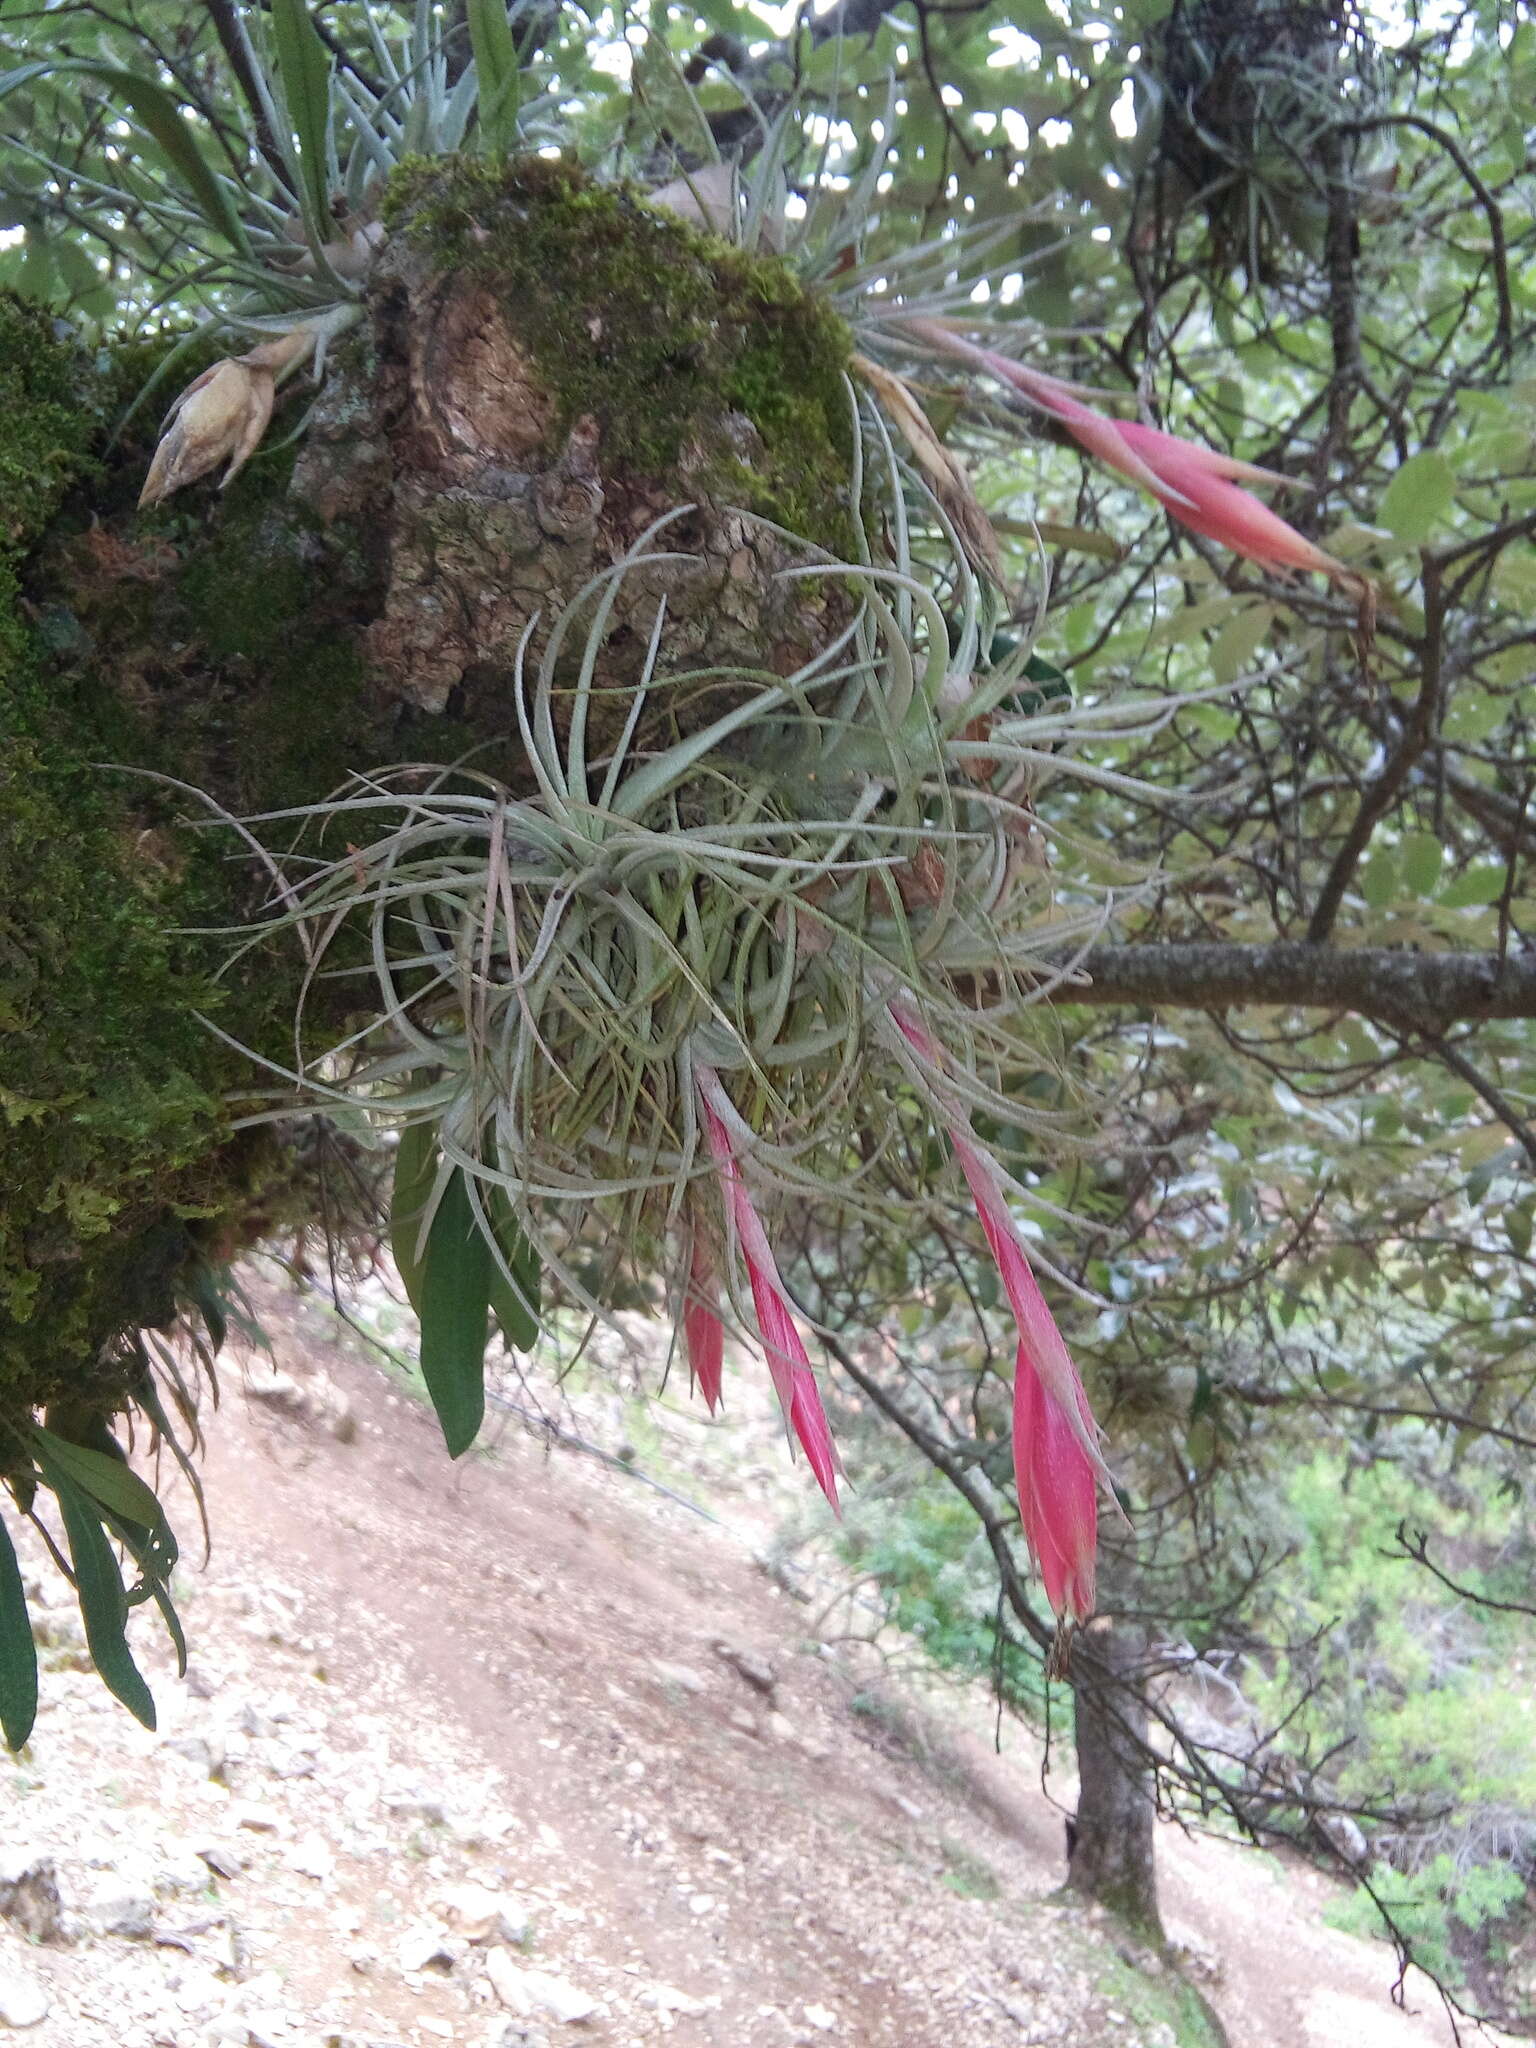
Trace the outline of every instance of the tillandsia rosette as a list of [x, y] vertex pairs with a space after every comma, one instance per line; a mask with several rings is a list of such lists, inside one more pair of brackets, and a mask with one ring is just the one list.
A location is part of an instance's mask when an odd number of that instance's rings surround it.
[[[270, 1114], [307, 1099], [355, 1105], [401, 1126], [393, 1222], [394, 1252], [422, 1325], [422, 1369], [452, 1453], [472, 1443], [483, 1414], [483, 1354], [492, 1317], [513, 1344], [528, 1346], [554, 1299], [602, 1312], [622, 1277], [665, 1278], [697, 1388], [717, 1405], [727, 1323], [759, 1340], [791, 1433], [835, 1506], [839, 1465], [801, 1323], [769, 1242], [784, 1207], [900, 1234], [934, 1192], [912, 1162], [939, 1133], [963, 1173], [1018, 1322], [1016, 1459], [1024, 1527], [1056, 1611], [1080, 1620], [1092, 1609], [1097, 1484], [1108, 1476], [1081, 1384], [1032, 1274], [1004, 1172], [975, 1131], [975, 1116], [1071, 1142], [1066, 1118], [1032, 1111], [1018, 1090], [1051, 1061], [1032, 1011], [1105, 918], [1107, 901], [1084, 888], [1056, 902], [1032, 794], [1045, 773], [1103, 776], [1071, 743], [1139, 722], [1136, 707], [1075, 709], [1064, 681], [1024, 640], [999, 633], [1000, 599], [938, 504], [898, 457], [879, 409], [849, 385], [858, 495], [894, 559], [805, 560], [781, 573], [841, 587], [847, 623], [793, 673], [660, 669], [668, 597], [655, 597], [648, 660], [617, 717], [598, 678], [619, 589], [680, 556], [665, 541], [690, 508], [666, 513], [541, 636], [531, 622], [519, 660], [514, 705], [529, 777], [519, 790], [475, 770], [410, 765], [353, 781], [326, 804], [244, 823], [270, 846], [295, 824], [271, 920], [243, 944], [300, 943], [310, 985], [351, 977], [365, 1029], [293, 1069]], [[914, 504], [945, 545], [918, 555], [907, 535]]]

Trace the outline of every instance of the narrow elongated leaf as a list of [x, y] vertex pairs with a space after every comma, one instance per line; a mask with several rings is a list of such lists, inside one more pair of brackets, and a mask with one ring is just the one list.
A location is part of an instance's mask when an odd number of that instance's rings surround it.
[[8, 1532], [0, 1522], [0, 1729], [10, 1750], [19, 1750], [29, 1737], [35, 1717], [37, 1702], [37, 1670], [35, 1645], [18, 1564]]
[[[166, 1583], [176, 1560], [174, 1544], [168, 1565], [157, 1551], [153, 1538], [146, 1540], [142, 1532], [114, 1517], [112, 1521], [113, 1532], [132, 1555], [141, 1575], [141, 1586], [137, 1595], [138, 1600], [148, 1597], [155, 1602], [177, 1654], [178, 1676], [185, 1676], [187, 1662], [187, 1650], [185, 1636]], [[134, 1604], [134, 1596], [130, 1595], [130, 1604]]]
[[495, 1231], [496, 1243], [517, 1286], [511, 1287], [492, 1258], [490, 1306], [506, 1339], [516, 1350], [531, 1351], [541, 1330], [537, 1316], [541, 1277], [541, 1262], [517, 1222], [503, 1189], [492, 1187], [485, 1198], [485, 1209]]
[[249, 254], [248, 234], [229, 190], [212, 169], [192, 129], [170, 94], [156, 81], [121, 67], [85, 59], [40, 59], [0, 75], [0, 98], [35, 80], [67, 72], [89, 76], [101, 83], [153, 138], [183, 180], [188, 198], [211, 228], [240, 253]]
[[504, 0], [467, 0], [466, 14], [473, 50], [477, 83], [477, 118], [482, 145], [487, 154], [502, 155], [508, 152], [515, 141], [521, 82], [517, 47]]
[[145, 1529], [158, 1530], [164, 1527], [163, 1508], [151, 1488], [122, 1462], [104, 1452], [71, 1442], [39, 1424], [32, 1428], [38, 1462], [49, 1479], [61, 1472], [98, 1504]]
[[473, 1441], [484, 1417], [484, 1364], [495, 1261], [475, 1217], [461, 1169], [450, 1174], [432, 1222], [421, 1270], [421, 1369], [451, 1457], [459, 1457]]
[[223, 1347], [227, 1334], [227, 1319], [223, 1302], [213, 1273], [206, 1263], [199, 1259], [193, 1261], [185, 1270], [182, 1283], [201, 1314], [213, 1349], [216, 1353]]
[[125, 1630], [128, 1602], [119, 1567], [95, 1509], [83, 1492], [61, 1471], [50, 1478], [65, 1525], [87, 1643], [95, 1668], [110, 1691], [148, 1729], [156, 1728], [154, 1701], [128, 1647]]
[[419, 1316], [421, 1310], [422, 1226], [436, 1176], [438, 1159], [434, 1126], [425, 1123], [408, 1126], [399, 1137], [394, 1170], [390, 1218], [390, 1241], [395, 1263], [411, 1306]]
[[311, 230], [328, 240], [329, 196], [327, 185], [330, 121], [330, 57], [311, 19], [307, 0], [271, 0], [271, 18], [277, 70], [298, 149], [306, 199], [312, 216]]

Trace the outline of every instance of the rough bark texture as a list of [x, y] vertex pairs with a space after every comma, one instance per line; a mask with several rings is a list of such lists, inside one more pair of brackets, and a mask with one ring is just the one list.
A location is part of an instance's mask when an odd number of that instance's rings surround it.
[[1159, 1945], [1164, 1939], [1157, 1898], [1154, 1847], [1155, 1812], [1151, 1774], [1145, 1762], [1148, 1727], [1147, 1711], [1133, 1685], [1145, 1649], [1137, 1630], [1106, 1615], [1095, 1619], [1075, 1639], [1072, 1655], [1075, 1730], [1080, 1786], [1068, 1882]]
[[[199, 802], [135, 771], [176, 778], [241, 816], [320, 801], [360, 769], [472, 760], [520, 792], [530, 783], [515, 716], [517, 662], [551, 658], [557, 682], [576, 677], [599, 605], [587, 588], [671, 512], [652, 545], [672, 556], [626, 576], [592, 643], [590, 753], [620, 728], [650, 648], [657, 678], [638, 739], [692, 727], [755, 676], [788, 674], [844, 623], [852, 600], [836, 576], [783, 577], [788, 566], [845, 558], [854, 540], [846, 334], [777, 261], [742, 255], [559, 164], [445, 164], [408, 166], [396, 183], [385, 247], [358, 327], [344, 340], [297, 445], [264, 453], [222, 498], [201, 484], [148, 516], [133, 510], [149, 451], [142, 430], [102, 457], [110, 424], [154, 364], [141, 353], [102, 372], [20, 307], [0, 315], [0, 1095], [8, 1183], [0, 1220], [0, 1418], [85, 1391], [108, 1407], [143, 1374], [138, 1332], [167, 1323], [238, 1243], [272, 1224], [286, 1199], [281, 1147], [228, 1131], [231, 1098], [266, 1078], [205, 1030], [199, 1011], [244, 1043], [291, 1060], [299, 950], [227, 973], [229, 942], [173, 936], [179, 928], [239, 924], [268, 885], [226, 832], [187, 832]], [[339, 1023], [350, 995], [344, 983], [314, 1015], [318, 1027]], [[752, 673], [703, 692], [693, 672], [733, 666]]]

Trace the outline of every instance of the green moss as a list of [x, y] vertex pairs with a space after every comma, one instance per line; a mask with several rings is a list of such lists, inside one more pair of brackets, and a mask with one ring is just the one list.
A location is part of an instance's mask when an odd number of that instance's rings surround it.
[[5, 1182], [0, 1214], [0, 1420], [62, 1397], [117, 1405], [133, 1371], [116, 1339], [171, 1320], [180, 1273], [214, 1220], [251, 1201], [270, 1164], [266, 1144], [228, 1135], [220, 1099], [240, 1063], [197, 1019], [211, 1008], [248, 1025], [251, 996], [214, 985], [211, 961], [174, 932], [188, 921], [190, 865], [154, 832], [143, 785], [89, 764], [133, 758], [133, 722], [118, 700], [72, 683], [62, 654], [82, 638], [78, 621], [46, 603], [23, 610], [15, 601], [25, 552], [88, 464], [105, 413], [87, 369], [36, 314], [0, 298], [0, 1146]]
[[[443, 269], [466, 273], [493, 291], [555, 400], [557, 444], [578, 418], [591, 414], [600, 424], [605, 470], [634, 478], [672, 477], [683, 464], [805, 537], [842, 552], [852, 539], [847, 493], [852, 439], [845, 379], [852, 344], [844, 324], [776, 258], [739, 251], [652, 207], [628, 189], [601, 186], [568, 162], [527, 159], [506, 167], [465, 159], [406, 164], [392, 182], [386, 218]], [[762, 445], [747, 462], [730, 440], [729, 414], [749, 418]]]
[[217, 671], [220, 687], [210, 691], [203, 680], [174, 709], [160, 708], [159, 737], [182, 765], [206, 763], [206, 779], [245, 814], [319, 800], [335, 789], [339, 763], [367, 761], [377, 746], [365, 685], [366, 667], [352, 615], [358, 608], [356, 586], [337, 574], [337, 534], [328, 531], [323, 547], [298, 506], [285, 495], [292, 461], [262, 463], [232, 494], [216, 528], [185, 564], [166, 602], [174, 610], [174, 630]]

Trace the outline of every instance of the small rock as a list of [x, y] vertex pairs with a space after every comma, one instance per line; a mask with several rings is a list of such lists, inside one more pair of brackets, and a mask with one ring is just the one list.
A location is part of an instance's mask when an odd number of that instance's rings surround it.
[[327, 1880], [334, 1872], [336, 1859], [334, 1852], [325, 1838], [316, 1831], [309, 1831], [290, 1851], [287, 1859], [290, 1867], [300, 1874], [319, 1881]]
[[794, 1740], [796, 1732], [792, 1723], [781, 1711], [773, 1710], [767, 1715], [767, 1730], [777, 1740], [787, 1742]]
[[244, 1867], [242, 1860], [230, 1849], [214, 1843], [198, 1845], [195, 1852], [202, 1862], [219, 1877], [232, 1879], [240, 1875]]
[[527, 1941], [532, 1930], [532, 1917], [521, 1901], [510, 1895], [497, 1893], [479, 1885], [465, 1884], [447, 1888], [438, 1896], [448, 1920], [468, 1942], [477, 1946], [496, 1941], [518, 1946]]
[[757, 1720], [754, 1714], [743, 1706], [732, 1707], [729, 1717], [730, 1725], [742, 1733], [756, 1737], [759, 1732]]
[[397, 1951], [398, 1965], [403, 1972], [410, 1974], [433, 1968], [445, 1973], [452, 1970], [457, 1958], [437, 1930], [419, 1930], [402, 1941]]
[[199, 1700], [208, 1700], [214, 1697], [217, 1689], [217, 1683], [199, 1667], [194, 1665], [188, 1668], [184, 1681], [185, 1690], [190, 1696]]
[[820, 2032], [831, 2032], [838, 2026], [837, 2015], [821, 2005], [807, 2005], [803, 2009], [806, 2022]]
[[718, 2001], [695, 1997], [669, 1986], [656, 1983], [639, 1993], [637, 2001], [642, 2007], [654, 2010], [665, 2017], [671, 2015], [694, 2017], [709, 2012]]
[[712, 1646], [716, 1655], [733, 1668], [753, 1689], [771, 1699], [777, 1684], [777, 1674], [766, 1658], [748, 1648], [717, 1640]]
[[707, 1681], [695, 1670], [690, 1667], [655, 1659], [651, 1661], [653, 1669], [664, 1684], [695, 1696], [704, 1694], [707, 1690]]
[[240, 2013], [227, 2013], [218, 2015], [204, 2023], [200, 2031], [205, 2041], [211, 2044], [235, 2044], [235, 2048], [246, 2048], [250, 2038], [250, 2028], [246, 2016]]
[[499, 2001], [512, 2012], [526, 2016], [533, 2011], [532, 2000], [525, 1983], [525, 1974], [514, 1961], [506, 1947], [496, 1946], [489, 1950], [486, 1960], [487, 1976]]
[[194, 1734], [166, 1740], [164, 1746], [169, 1752], [187, 1760], [203, 1775], [216, 1782], [224, 1782], [227, 1760], [223, 1745]]
[[146, 1940], [153, 1937], [156, 1903], [151, 1895], [107, 1889], [97, 1894], [90, 1903], [88, 1913], [92, 1925], [102, 1934], [130, 1940]]
[[441, 1826], [446, 1823], [446, 1809], [441, 1799], [422, 1793], [409, 1793], [387, 1798], [384, 1803], [387, 1811], [397, 1819]]
[[696, 1917], [703, 1917], [714, 1911], [717, 1903], [714, 1897], [704, 1894], [695, 1894], [688, 1899], [688, 1911]]
[[46, 2017], [50, 2009], [50, 2001], [39, 1983], [16, 1965], [8, 1963], [0, 1967], [0, 2027], [22, 2030], [38, 2024]]
[[269, 1371], [251, 1375], [246, 1384], [246, 1396], [272, 1411], [313, 1427], [324, 1428], [340, 1441], [349, 1443], [356, 1439], [357, 1425], [348, 1397], [321, 1373], [302, 1381], [283, 1371]]
[[285, 1830], [285, 1820], [277, 1809], [271, 1806], [248, 1802], [236, 1805], [231, 1811], [231, 1819], [236, 1827], [252, 1832], [277, 1834]]
[[495, 1947], [487, 1955], [487, 1973], [498, 1998], [511, 2011], [525, 2017], [541, 2011], [568, 2025], [583, 2023], [597, 2011], [596, 2001], [568, 1981], [545, 1972], [519, 1966], [504, 1947]]
[[27, 1848], [0, 1853], [0, 1913], [25, 1935], [44, 1943], [63, 1940], [62, 1902], [57, 1883], [56, 1869], [52, 1860]]

